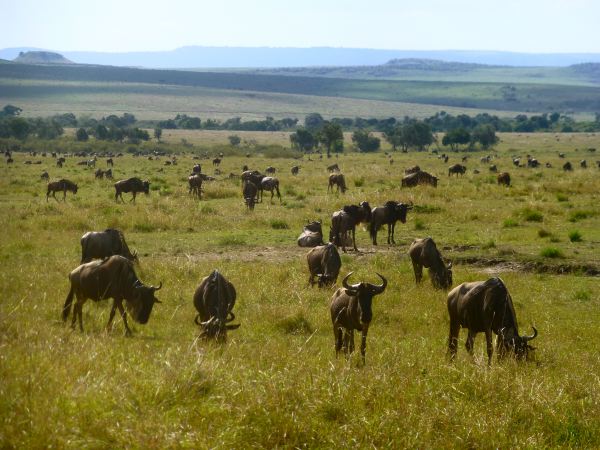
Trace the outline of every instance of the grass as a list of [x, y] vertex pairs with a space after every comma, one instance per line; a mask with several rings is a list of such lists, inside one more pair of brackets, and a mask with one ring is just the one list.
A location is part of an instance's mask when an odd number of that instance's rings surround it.
[[578, 242], [582, 241], [582, 237], [581, 233], [577, 230], [572, 230], [574, 231], [569, 232], [568, 237], [569, 235], [569, 240], [572, 242]]
[[563, 253], [560, 249], [553, 247], [547, 247], [543, 249], [542, 250], [540, 254], [544, 257], [547, 258], [564, 258], [564, 254]]
[[[76, 165], [72, 156], [61, 170], [47, 157], [39, 167], [25, 165], [28, 154], [14, 153], [14, 165], [0, 164], [0, 224], [3, 230], [0, 262], [0, 448], [175, 447], [210, 448], [273, 448], [408, 447], [445, 448], [600, 447], [600, 392], [589, 374], [600, 372], [595, 348], [580, 343], [598, 341], [600, 287], [596, 277], [555, 273], [570, 267], [597, 266], [600, 234], [595, 218], [600, 211], [597, 201], [600, 180], [592, 169], [561, 173], [557, 149], [576, 162], [576, 148], [599, 147], [598, 136], [564, 135], [558, 143], [549, 135], [503, 135], [494, 162], [511, 172], [512, 189], [480, 182], [472, 168], [487, 169], [476, 157], [462, 179], [447, 178], [447, 166], [460, 160], [453, 152], [447, 165], [428, 153], [394, 154], [394, 168], [379, 154], [343, 154], [337, 159], [352, 189], [344, 194], [327, 194], [327, 160], [303, 161], [297, 178], [288, 172], [297, 159], [268, 157], [256, 150], [250, 157], [226, 155], [217, 181], [206, 184], [202, 201], [189, 198], [186, 177], [195, 161], [190, 149], [173, 167], [127, 155], [114, 161], [117, 180], [136, 173], [161, 187], [131, 203], [115, 203], [112, 182], [94, 180], [93, 172]], [[321, 220], [327, 238], [331, 213], [346, 204], [368, 200], [373, 207], [392, 199], [414, 203], [405, 224], [396, 223], [395, 245], [387, 246], [383, 228], [376, 248], [360, 225], [356, 229], [358, 252], [343, 253], [341, 276], [354, 270], [351, 282], [377, 282], [376, 270], [390, 280], [385, 293], [375, 298], [364, 367], [357, 356], [335, 358], [328, 304], [335, 289], [308, 288], [307, 250], [298, 247], [295, 240], [308, 220]], [[446, 293], [434, 290], [427, 279], [417, 287], [407, 250], [414, 237], [433, 236], [443, 257], [453, 261], [454, 285], [499, 275], [508, 285], [523, 334], [537, 326], [536, 363], [494, 362], [487, 368], [483, 335], [476, 337], [473, 359], [464, 350], [466, 331], [461, 332], [457, 361], [450, 365], [445, 356], [448, 327]], [[138, 275], [144, 283], [164, 283], [148, 325], [132, 324], [133, 338], [125, 338], [122, 322], [116, 318], [113, 333], [104, 332], [111, 304], [87, 302], [83, 308], [84, 333], [70, 331], [59, 316], [68, 290], [68, 273], [79, 264], [81, 234], [111, 226], [122, 228], [130, 248], [139, 252]], [[236, 322], [241, 324], [222, 346], [199, 341], [192, 296], [201, 279], [217, 267], [237, 287]], [[243, 164], [260, 169], [276, 165], [284, 203], [264, 201], [248, 212], [242, 202], [239, 183], [226, 179], [230, 172], [239, 173]], [[512, 214], [527, 208], [543, 215], [543, 227], [564, 240], [575, 227], [569, 220], [573, 212], [587, 211], [589, 216], [576, 222], [585, 244], [556, 246], [537, 236], [541, 224]], [[46, 201], [39, 173], [46, 168], [52, 178], [68, 177], [79, 184], [79, 192], [64, 202]], [[416, 164], [440, 177], [438, 187], [399, 188], [403, 169]], [[553, 164], [543, 178], [531, 178], [529, 169], [511, 169], [511, 155], [530, 153]], [[540, 257], [548, 247], [564, 254], [562, 258]], [[557, 192], [569, 192], [569, 207], [556, 201]], [[503, 226], [506, 217], [520, 221], [519, 226]], [[49, 144], [29, 142], [23, 145], [47, 148]], [[490, 267], [459, 262], [472, 259]], [[365, 183], [358, 189], [352, 181], [362, 178]], [[495, 265], [499, 258], [507, 261], [507, 267]], [[527, 271], [529, 267], [540, 267], [540, 274]]]

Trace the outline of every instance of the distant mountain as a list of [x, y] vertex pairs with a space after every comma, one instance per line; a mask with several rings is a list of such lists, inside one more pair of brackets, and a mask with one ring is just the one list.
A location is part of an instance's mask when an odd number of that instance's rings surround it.
[[29, 51], [27, 52], [22, 52], [12, 61], [14, 62], [24, 64], [75, 64], [58, 53], [43, 51]]
[[[448, 50], [422, 51], [319, 47], [307, 48], [247, 47], [214, 47], [188, 46], [169, 51], [158, 51], [115, 53], [57, 51], [75, 63], [154, 68], [255, 68], [337, 66], [375, 66], [384, 64], [391, 60], [403, 60], [410, 59], [452, 61], [462, 63], [525, 67], [546, 66], [563, 67], [587, 62], [600, 63], [600, 53], [569, 53], [535, 54], [509, 52]], [[0, 59], [14, 59], [20, 52], [45, 50], [32, 48], [11, 48], [0, 50]]]

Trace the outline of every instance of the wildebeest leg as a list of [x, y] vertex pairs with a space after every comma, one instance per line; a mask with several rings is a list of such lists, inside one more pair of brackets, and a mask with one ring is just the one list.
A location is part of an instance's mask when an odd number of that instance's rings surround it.
[[65, 188], [63, 191], [63, 202], [66, 202], [66, 194], [67, 190]]
[[56, 197], [56, 191], [52, 191], [53, 198], [58, 202], [58, 199]]
[[337, 358], [338, 354], [342, 348], [342, 344], [343, 332], [342, 328], [335, 324], [334, 327], [334, 334], [335, 348], [336, 356]]
[[466, 343], [465, 345], [468, 352], [472, 357], [473, 355], [473, 346], [474, 340], [476, 333], [469, 330]]
[[488, 365], [491, 365], [493, 352], [492, 333], [491, 329], [487, 328], [485, 332], [486, 338], [487, 351], [488, 359]]
[[451, 362], [455, 357], [457, 352], [458, 340], [458, 336], [460, 331], [460, 327], [459, 323], [455, 324], [451, 322], [450, 327], [449, 338], [448, 345], [449, 347], [448, 351], [450, 356]]
[[133, 334], [132, 333], [128, 325], [126, 314], [126, 312], [122, 304], [122, 299], [114, 299], [115, 303], [116, 303], [120, 313], [123, 320], [126, 331], [126, 336], [130, 336]]
[[352, 239], [354, 248], [354, 251], [358, 252], [358, 251], [355, 240], [355, 227], [353, 227], [351, 231], [352, 235]]
[[83, 332], [82, 317], [82, 308], [83, 304], [85, 301], [78, 297], [77, 298], [76, 303], [75, 303], [73, 311], [73, 316], [72, 321], [71, 328], [75, 329], [75, 324], [78, 319], [80, 331]]
[[395, 226], [395, 222], [390, 223], [392, 224], [388, 224], [388, 244], [395, 244], [394, 236]]
[[369, 326], [367, 324], [363, 324], [361, 336], [361, 356], [363, 364], [365, 363], [366, 343], [368, 331]]
[[117, 301], [113, 299], [113, 302], [109, 316], [109, 318], [108, 322], [106, 326], [106, 331], [109, 332], [112, 330], [112, 324], [115, 314], [117, 306], [116, 302]]
[[135, 203], [136, 193], [136, 191], [133, 191], [132, 194], [133, 195], [131, 200], [129, 201]]
[[416, 283], [419, 284], [422, 280], [422, 274], [423, 266], [420, 264], [414, 261], [412, 261], [413, 268], [415, 275]]

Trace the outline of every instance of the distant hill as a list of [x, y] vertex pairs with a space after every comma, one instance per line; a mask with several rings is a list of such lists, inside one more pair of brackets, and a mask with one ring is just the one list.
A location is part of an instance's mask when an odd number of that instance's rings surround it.
[[14, 62], [24, 64], [75, 64], [66, 58], [62, 55], [58, 53], [43, 51], [29, 51], [27, 52], [22, 52], [12, 61]]

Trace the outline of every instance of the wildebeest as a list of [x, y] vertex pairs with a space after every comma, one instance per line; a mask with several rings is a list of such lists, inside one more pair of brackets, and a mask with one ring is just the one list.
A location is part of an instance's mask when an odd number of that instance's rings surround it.
[[560, 151], [558, 155], [559, 157], [560, 158], [565, 158], [565, 154], [561, 152]]
[[82, 252], [81, 264], [88, 262], [96, 258], [105, 258], [114, 255], [119, 255], [124, 257], [131, 261], [139, 260], [136, 252], [131, 253], [121, 230], [110, 228], [100, 232], [94, 231], [87, 232], [82, 236], [80, 240]]
[[513, 157], [512, 163], [513, 161], [513, 165], [517, 166], [515, 167], [520, 167], [520, 158], [515, 157], [514, 159]]
[[100, 168], [98, 168], [95, 172], [95, 178], [98, 179], [103, 179], [105, 175], [105, 172]]
[[337, 192], [342, 191], [340, 192], [345, 193], [346, 189], [345, 179], [343, 174], [339, 173], [340, 174], [331, 174], [329, 177], [327, 193], [331, 190], [333, 193], [333, 186], [336, 185], [337, 189], [336, 193]]
[[57, 167], [62, 168], [62, 167], [65, 162], [66, 161], [64, 157], [61, 157], [57, 159], [56, 163]]
[[[242, 186], [243, 189], [247, 180], [248, 181], [255, 185], [258, 188], [261, 185], [261, 182], [265, 175], [263, 175], [258, 171], [254, 170], [252, 171], [247, 170], [241, 174]], [[259, 196], [258, 198], [259, 192], [257, 188], [255, 203], [259, 201]]]
[[226, 339], [227, 330], [231, 330], [239, 328], [240, 324], [234, 325], [229, 323], [236, 318], [232, 311], [236, 300], [236, 291], [232, 283], [227, 280], [218, 270], [213, 270], [210, 275], [203, 279], [194, 294], [193, 300], [194, 306], [198, 312], [195, 318], [195, 323], [201, 327], [201, 332], [200, 337], [222, 341]]
[[108, 179], [113, 179], [113, 176], [112, 169], [110, 168], [104, 171], [104, 177]]
[[491, 156], [489, 155], [485, 156], [480, 158], [481, 163], [483, 163], [488, 164], [491, 160]]
[[109, 166], [113, 167], [114, 165], [113, 160], [112, 158], [108, 158], [106, 161], [107, 166]]
[[597, 160], [596, 163], [598, 167], [599, 169], [600, 167], [600, 160]]
[[387, 225], [387, 232], [388, 230], [387, 241], [388, 244], [395, 244], [394, 237], [395, 224], [399, 219], [402, 223], [406, 223], [407, 212], [414, 206], [394, 201], [388, 201], [382, 206], [373, 208], [371, 213], [370, 228], [370, 235], [373, 241], [373, 245], [377, 245], [377, 233], [383, 224]]
[[273, 174], [277, 171], [276, 170], [274, 167], [270, 166], [265, 169], [265, 173], [269, 174]]
[[566, 171], [572, 171], [573, 169], [572, 164], [570, 162], [566, 162], [563, 166], [563, 170]]
[[344, 253], [349, 231], [351, 234], [354, 251], [358, 251], [355, 239], [355, 229], [358, 224], [362, 222], [369, 223], [371, 218], [371, 209], [368, 202], [364, 201], [357, 205], [346, 205], [339, 211], [333, 213], [329, 240], [339, 247], [341, 245]]
[[495, 173], [497, 172], [497, 167], [494, 163], [494, 165], [490, 165], [489, 170], [490, 172]]
[[308, 282], [311, 286], [315, 284], [314, 278], [317, 277], [317, 282], [319, 287], [327, 286], [335, 284], [341, 267], [341, 259], [336, 247], [332, 242], [327, 244], [315, 247], [310, 250], [307, 255], [308, 268], [310, 273]]
[[148, 180], [143, 181], [137, 177], [133, 177], [125, 180], [120, 180], [114, 184], [115, 190], [115, 201], [118, 201], [119, 197], [123, 203], [124, 201], [121, 193], [132, 193], [132, 197], [131, 201], [135, 203], [135, 199], [138, 192], [142, 192], [148, 195], [149, 193], [149, 186], [150, 184]]
[[420, 171], [403, 177], [401, 183], [401, 187], [412, 187], [423, 184], [428, 184], [434, 187], [437, 187], [438, 178], [424, 171]]
[[527, 167], [531, 168], [535, 168], [539, 167], [540, 164], [538, 160], [534, 158], [530, 157], [528, 157], [527, 162]]
[[456, 174], [458, 178], [458, 174], [463, 175], [467, 170], [466, 166], [459, 164], [455, 164], [451, 166], [450, 166], [448, 170], [448, 177], [449, 175]]
[[300, 247], [315, 247], [323, 244], [323, 238], [321, 222], [319, 221], [313, 221], [304, 226], [302, 234], [298, 237], [297, 242]]
[[293, 166], [291, 169], [291, 174], [294, 175], [298, 175], [300, 167], [298, 166]]
[[130, 261], [119, 255], [114, 255], [107, 259], [94, 261], [80, 265], [70, 273], [69, 278], [71, 286], [63, 308], [62, 317], [65, 322], [69, 316], [74, 294], [76, 298], [76, 302], [73, 308], [73, 317], [71, 326], [75, 328], [75, 322], [79, 317], [79, 327], [83, 332], [82, 315], [82, 306], [88, 298], [97, 301], [104, 299], [113, 298], [113, 302], [107, 326], [107, 330], [111, 329], [117, 307], [123, 319], [127, 336], [131, 335], [127, 320], [127, 314], [122, 303], [125, 299], [127, 309], [135, 321], [141, 324], [146, 324], [149, 319], [154, 303], [161, 303], [155, 296], [155, 292], [162, 287], [162, 281], [158, 287], [144, 285], [137, 276]]
[[348, 285], [348, 280], [353, 272], [349, 272], [342, 281], [343, 288], [336, 290], [331, 299], [330, 308], [335, 344], [336, 357], [341, 349], [347, 354], [354, 352], [354, 330], [361, 331], [361, 355], [363, 363], [365, 362], [366, 341], [369, 328], [372, 318], [372, 301], [374, 296], [383, 293], [387, 285], [387, 279], [377, 272], [382, 281], [382, 285], [375, 285], [370, 283], [362, 282], [352, 285]]
[[9, 164], [10, 164], [14, 163], [14, 159], [11, 157], [9, 157], [6, 159], [6, 163]]
[[404, 173], [406, 174], [404, 175], [409, 175], [421, 171], [420, 166], [416, 165], [409, 168], [405, 169]]
[[243, 197], [246, 205], [248, 209], [253, 210], [256, 202], [256, 198], [258, 194], [258, 189], [256, 185], [251, 181], [245, 179], [243, 187]]
[[330, 173], [335, 171], [339, 172], [340, 170], [340, 169], [337, 163], [334, 164], [329, 166], [328, 165], [327, 169]]
[[583, 168], [587, 168], [587, 161], [585, 159], [580, 161], [580, 167]]
[[506, 186], [510, 186], [511, 181], [510, 174], [507, 172], [502, 172], [497, 175], [497, 182], [500, 186], [502, 184]]
[[219, 166], [221, 162], [221, 158], [214, 158], [212, 161], [213, 166]]
[[201, 173], [201, 165], [197, 164], [193, 165], [192, 174], [197, 174]]
[[189, 194], [198, 198], [199, 199], [201, 199], [202, 183], [202, 177], [198, 174], [188, 176]]
[[432, 284], [435, 289], [449, 289], [452, 284], [452, 263], [445, 264], [437, 248], [435, 243], [431, 237], [421, 239], [414, 239], [410, 247], [408, 252], [412, 262], [416, 283], [419, 284], [422, 279], [422, 272], [424, 267], [429, 269], [429, 274]]
[[48, 183], [47, 188], [47, 193], [46, 197], [47, 201], [51, 192], [55, 200], [57, 200], [55, 195], [57, 191], [63, 191], [63, 201], [66, 201], [66, 192], [69, 191], [76, 195], [78, 188], [76, 184], [66, 179], [59, 179], [61, 180]]
[[49, 180], [49, 175], [47, 171], [43, 171], [45, 172], [42, 172], [41, 176], [40, 176], [42, 180], [47, 180], [45, 181]]
[[270, 197], [271, 203], [275, 192], [281, 203], [281, 195], [279, 189], [279, 180], [274, 177], [265, 177], [261, 180], [260, 189], [260, 200], [262, 203], [263, 191], [269, 191], [271, 194], [271, 199]]
[[493, 351], [492, 342], [492, 331], [497, 335], [497, 345], [498, 357], [501, 358], [510, 352], [520, 359], [527, 358], [529, 350], [533, 349], [527, 342], [537, 337], [537, 330], [533, 328], [534, 332], [533, 336], [519, 336], [516, 315], [511, 297], [503, 281], [499, 278], [491, 278], [486, 281], [466, 282], [454, 288], [448, 295], [447, 303], [450, 320], [450, 328], [448, 345], [451, 359], [455, 357], [457, 349], [460, 327], [469, 329], [466, 344], [467, 351], [472, 354], [475, 335], [479, 332], [485, 332], [487, 348], [488, 364], [491, 364]]

